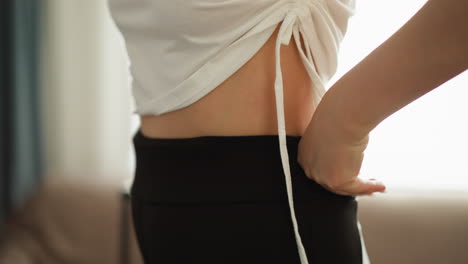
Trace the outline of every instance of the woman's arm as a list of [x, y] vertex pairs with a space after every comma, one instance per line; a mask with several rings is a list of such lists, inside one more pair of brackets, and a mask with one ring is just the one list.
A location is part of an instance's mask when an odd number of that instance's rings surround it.
[[468, 0], [430, 0], [399, 30], [335, 83], [325, 94], [316, 110], [314, 118], [321, 119], [329, 119], [335, 124], [331, 127], [339, 128], [340, 138], [348, 140], [362, 139], [385, 118], [416, 99], [467, 69], [468, 65]]
[[333, 192], [345, 195], [367, 195], [385, 190], [383, 183], [362, 179], [358, 177], [369, 138], [369, 132], [383, 120], [390, 115], [409, 103], [467, 69], [468, 63], [468, 0], [430, 0], [399, 30], [335, 83], [324, 95], [299, 143], [297, 160], [308, 177]]

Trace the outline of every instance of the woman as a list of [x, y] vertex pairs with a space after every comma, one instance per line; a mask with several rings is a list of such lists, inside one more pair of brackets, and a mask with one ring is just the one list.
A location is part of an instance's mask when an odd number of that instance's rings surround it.
[[[369, 128], [403, 103], [403, 97], [388, 97], [390, 82], [381, 78], [368, 78], [382, 72], [379, 67], [383, 61], [397, 73], [396, 63], [387, 60], [387, 53], [402, 51], [401, 43], [414, 44], [420, 40], [410, 36], [417, 33], [431, 38], [420, 24], [439, 16], [433, 11], [442, 7], [457, 11], [449, 4], [461, 6], [457, 1], [432, 0], [402, 29], [404, 33], [393, 37], [385, 43], [395, 43], [381, 52], [385, 44], [358, 66], [365, 69], [351, 71], [325, 94], [323, 84], [335, 73], [338, 45], [346, 31], [348, 17], [353, 14], [354, 0], [236, 1], [147, 1], [111, 0], [112, 14], [124, 37], [132, 66], [133, 89], [141, 125], [134, 137], [137, 165], [131, 194], [134, 223], [138, 241], [145, 263], [368, 263], [357, 219], [357, 196], [385, 191], [383, 183], [357, 178]], [[379, 87], [387, 101], [376, 105], [366, 99], [376, 91], [369, 89], [369, 83]], [[451, 77], [467, 65], [465, 59], [441, 77]], [[403, 95], [415, 95], [402, 80], [390, 80], [409, 91]], [[437, 82], [416, 80], [420, 90]], [[356, 105], [367, 107], [365, 113], [360, 112]], [[417, 67], [412, 61], [407, 67]]]

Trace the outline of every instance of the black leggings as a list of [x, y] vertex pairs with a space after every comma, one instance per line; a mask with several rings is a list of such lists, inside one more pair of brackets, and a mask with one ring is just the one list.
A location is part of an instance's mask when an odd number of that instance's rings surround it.
[[[135, 177], [131, 190], [132, 215], [138, 243], [146, 264], [180, 264], [184, 263], [217, 264], [250, 264], [269, 263], [300, 264], [289, 207], [285, 181], [280, 158], [278, 135], [226, 136], [207, 136], [188, 138], [151, 138], [144, 136], [139, 129], [133, 138], [136, 156], [136, 166]], [[358, 203], [356, 197], [334, 194], [305, 176], [304, 171], [296, 161], [299, 136], [288, 136], [287, 140], [293, 189], [294, 206], [300, 234], [310, 264], [363, 264], [363, 258], [360, 233], [358, 229], [357, 216]]]

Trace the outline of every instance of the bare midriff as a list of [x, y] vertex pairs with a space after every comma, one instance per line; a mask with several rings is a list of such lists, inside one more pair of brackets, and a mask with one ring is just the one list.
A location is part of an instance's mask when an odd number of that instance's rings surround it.
[[[249, 61], [217, 87], [198, 101], [186, 107], [160, 115], [140, 115], [142, 134], [148, 137], [157, 138], [183, 138], [205, 136], [232, 136], [255, 135], [278, 135], [277, 126], [277, 116], [274, 86], [275, 76], [275, 45], [280, 23], [273, 34], [265, 44]], [[288, 46], [282, 45], [280, 50], [281, 54], [281, 66], [283, 77], [284, 111], [285, 115], [286, 135], [302, 136], [310, 121], [314, 112], [313, 101], [312, 83], [307, 73], [299, 54], [293, 37]]]

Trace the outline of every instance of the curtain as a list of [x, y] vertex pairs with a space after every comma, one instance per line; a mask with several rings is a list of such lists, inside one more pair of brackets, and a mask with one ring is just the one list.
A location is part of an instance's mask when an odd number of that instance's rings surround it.
[[42, 138], [40, 125], [39, 74], [39, 55], [40, 5], [41, 1], [33, 0], [2, 0], [0, 4], [0, 90], [0, 213], [0, 232], [2, 233], [5, 220], [14, 209], [22, 205], [37, 187], [41, 180], [43, 172]]

